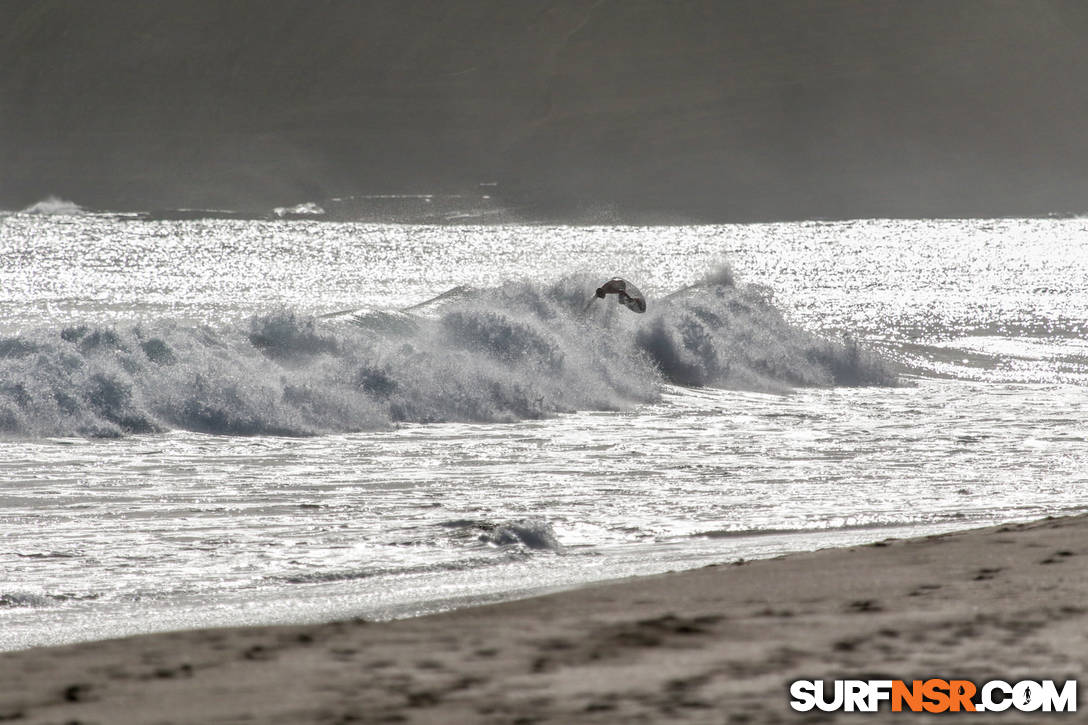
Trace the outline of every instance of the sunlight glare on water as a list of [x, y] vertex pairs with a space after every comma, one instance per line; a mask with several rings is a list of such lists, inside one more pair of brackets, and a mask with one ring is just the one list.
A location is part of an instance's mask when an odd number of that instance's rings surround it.
[[[551, 587], [783, 552], [1082, 510], [1086, 500], [1085, 347], [1088, 301], [1078, 290], [1088, 271], [1088, 230], [1083, 220], [873, 221], [672, 228], [427, 227], [262, 221], [137, 222], [93, 215], [43, 218], [0, 216], [0, 399], [15, 416], [0, 443], [0, 649], [178, 627], [315, 620], [348, 615], [400, 616]], [[367, 356], [369, 339], [388, 346], [353, 379], [373, 397], [395, 396], [413, 379], [425, 391], [438, 382], [378, 364], [414, 364], [425, 341], [418, 337], [353, 337], [341, 319], [290, 329], [292, 344], [329, 346], [325, 357], [263, 359], [282, 348], [243, 351], [251, 317], [280, 307], [302, 317], [356, 308], [400, 309], [462, 284], [487, 291], [518, 279], [545, 286], [568, 275], [627, 276], [648, 294], [651, 310], [644, 318], [595, 308], [609, 333], [637, 335], [672, 291], [700, 280], [726, 259], [741, 281], [773, 288], [775, 302], [790, 322], [837, 340], [845, 334], [900, 362], [901, 387], [798, 387], [785, 394], [624, 379], [646, 369], [621, 362], [590, 377], [564, 337], [559, 355], [539, 327], [510, 328], [565, 374], [554, 409], [535, 407], [535, 393], [489, 422], [419, 406], [374, 426], [298, 438], [270, 433], [282, 410], [247, 388], [224, 386], [215, 395], [253, 395], [252, 435], [209, 434], [196, 425], [127, 433], [114, 439], [33, 434], [19, 427], [42, 380], [76, 380], [89, 416], [119, 395], [133, 408], [154, 392], [145, 384], [126, 393], [59, 368], [97, 365], [119, 379], [159, 368], [135, 369], [129, 348], [156, 334], [172, 357], [169, 370], [198, 370], [197, 381], [245, 363], [252, 374], [296, 375], [314, 365], [322, 371], [282, 386], [283, 396], [305, 390], [308, 406], [332, 405], [343, 393], [314, 388], [342, 378], [322, 367]], [[457, 396], [482, 395], [522, 368], [521, 348], [477, 361], [475, 350], [456, 348], [443, 361], [448, 375], [468, 374]], [[770, 326], [728, 339], [777, 356], [781, 343]], [[496, 307], [454, 329], [505, 318]], [[673, 334], [691, 334], [690, 317], [679, 315]], [[181, 419], [215, 423], [214, 411]], [[569, 400], [600, 403], [564, 411]]]

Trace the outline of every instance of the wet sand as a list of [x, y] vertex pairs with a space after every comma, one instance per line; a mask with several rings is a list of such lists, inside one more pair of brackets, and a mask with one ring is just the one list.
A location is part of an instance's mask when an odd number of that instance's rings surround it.
[[[345, 622], [314, 626], [206, 630], [152, 635], [0, 655], [0, 719], [23, 723], [643, 723], [912, 722], [926, 716], [795, 713], [789, 709], [788, 682], [804, 678], [906, 679], [935, 677], [973, 679], [1072, 679], [1085, 675], [1088, 653], [1088, 517], [1078, 516], [810, 553], [615, 582], [519, 601], [388, 623]], [[1009, 713], [1000, 722], [1078, 721], [1076, 716]]]

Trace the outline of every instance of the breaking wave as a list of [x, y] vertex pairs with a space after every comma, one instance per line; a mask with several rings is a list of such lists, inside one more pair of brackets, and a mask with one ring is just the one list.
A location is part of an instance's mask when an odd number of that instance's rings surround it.
[[313, 202], [306, 202], [290, 207], [278, 207], [274, 208], [273, 213], [280, 218], [295, 216], [321, 216], [326, 214], [325, 209]]
[[73, 202], [59, 198], [55, 196], [50, 196], [22, 210], [22, 213], [46, 215], [76, 215], [84, 213], [84, 210], [78, 205]]
[[471, 537], [481, 543], [497, 547], [512, 547], [531, 550], [544, 550], [561, 553], [563, 548], [551, 524], [542, 518], [532, 517], [518, 520], [497, 523], [485, 521], [465, 520], [455, 520], [441, 523], [442, 526], [454, 530], [464, 537]]
[[827, 340], [786, 323], [765, 288], [735, 285], [730, 274], [721, 273], [660, 301], [651, 300], [648, 314], [636, 315], [607, 299], [583, 311], [597, 278], [568, 278], [550, 285], [511, 283], [489, 290], [465, 290], [437, 305], [393, 313], [375, 313], [348, 320], [320, 320], [282, 310], [255, 316], [247, 324], [228, 327], [188, 326], [165, 320], [149, 326], [86, 326], [38, 329], [0, 340], [0, 434], [34, 437], [72, 435], [112, 437], [177, 429], [232, 435], [303, 435], [387, 428], [401, 422], [503, 422], [546, 417], [578, 410], [620, 410], [658, 399], [666, 384], [777, 391], [803, 386], [893, 384], [895, 376], [884, 362], [848, 341]]

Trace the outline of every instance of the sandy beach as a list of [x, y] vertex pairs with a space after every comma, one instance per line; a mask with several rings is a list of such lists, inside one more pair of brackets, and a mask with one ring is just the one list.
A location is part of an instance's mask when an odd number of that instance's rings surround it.
[[[0, 720], [30, 723], [657, 723], [767, 723], [850, 719], [910, 721], [916, 716], [884, 710], [877, 714], [795, 713], [789, 708], [789, 682], [803, 678], [905, 679], [937, 677], [973, 680], [1074, 679], [1084, 675], [1088, 642], [1088, 517], [1080, 516], [785, 556], [772, 560], [730, 563], [687, 572], [619, 581], [517, 601], [392, 622], [349, 621], [313, 626], [189, 631], [10, 653], [0, 656]], [[1069, 722], [1078, 716], [1011, 713], [1003, 713], [1000, 722], [1038, 722], [1047, 717]]]

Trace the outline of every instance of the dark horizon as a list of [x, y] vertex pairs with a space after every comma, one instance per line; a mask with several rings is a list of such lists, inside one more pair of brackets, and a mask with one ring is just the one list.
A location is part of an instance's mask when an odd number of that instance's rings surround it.
[[[684, 222], [770, 221], [814, 218], [1035, 216], [1088, 210], [1088, 133], [1085, 129], [1088, 7], [1072, 0], [979, 0], [952, 4], [939, 0], [716, 1], [711, 0], [508, 3], [501, 0], [326, 2], [212, 0], [172, 3], [8, 0], [0, 11], [0, 208], [22, 208], [52, 194], [103, 210], [226, 208], [249, 213], [336, 197], [399, 193], [459, 195], [529, 220]], [[364, 216], [394, 213], [364, 203], [342, 211]]]

